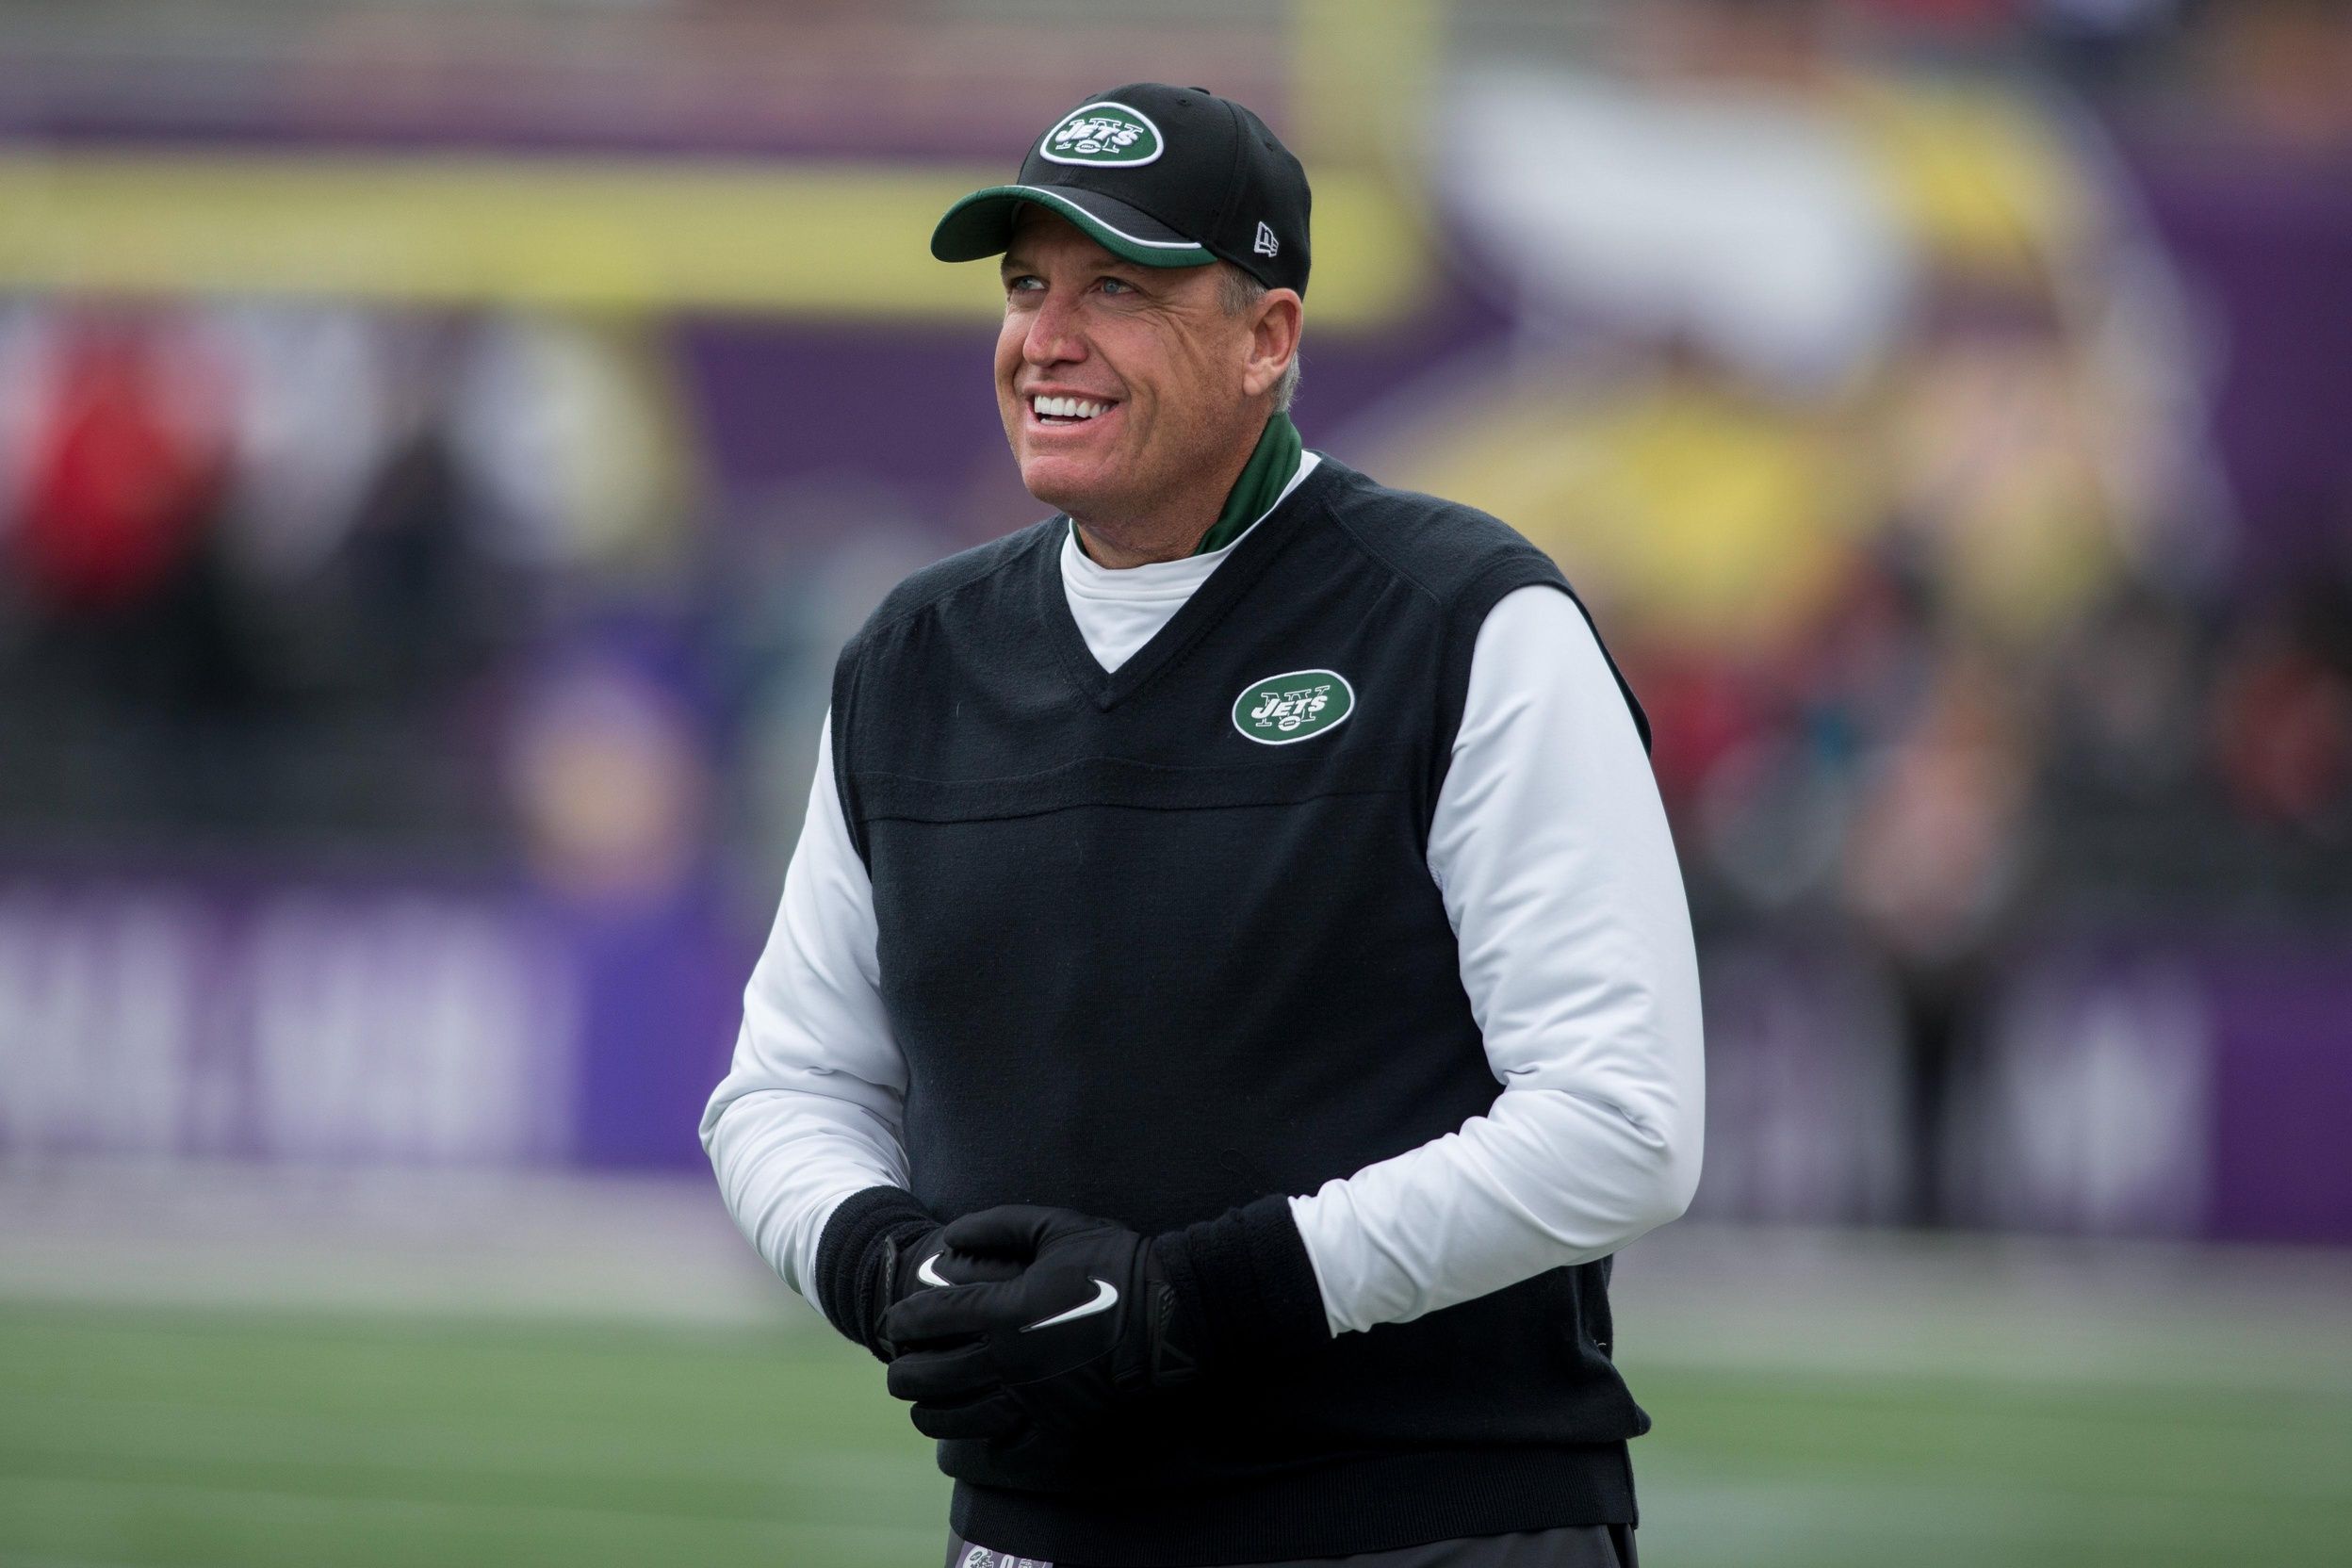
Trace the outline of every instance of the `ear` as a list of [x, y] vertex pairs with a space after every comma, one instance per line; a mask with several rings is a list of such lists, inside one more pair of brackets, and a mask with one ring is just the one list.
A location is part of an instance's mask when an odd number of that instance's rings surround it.
[[1303, 302], [1298, 293], [1285, 287], [1269, 290], [1255, 302], [1250, 320], [1251, 338], [1249, 357], [1244, 367], [1244, 395], [1253, 398], [1266, 394], [1275, 385], [1297, 353], [1303, 326]]

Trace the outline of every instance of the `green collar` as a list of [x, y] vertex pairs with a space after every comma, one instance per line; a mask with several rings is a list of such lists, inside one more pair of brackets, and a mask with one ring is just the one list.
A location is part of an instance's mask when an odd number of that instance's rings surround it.
[[1270, 511], [1298, 469], [1303, 451], [1303, 441], [1286, 414], [1278, 411], [1269, 417], [1255, 449], [1230, 492], [1219, 516], [1191, 553], [1200, 555], [1224, 548]]

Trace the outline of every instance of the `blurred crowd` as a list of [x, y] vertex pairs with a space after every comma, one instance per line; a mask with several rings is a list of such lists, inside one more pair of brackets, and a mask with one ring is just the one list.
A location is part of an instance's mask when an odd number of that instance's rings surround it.
[[[1337, 430], [1318, 426], [1315, 375], [1298, 410], [1308, 438], [1387, 477], [1480, 500], [1560, 554], [1602, 617], [1657, 725], [1656, 761], [1706, 937], [1800, 933], [1870, 957], [1901, 1008], [1923, 1171], [1932, 1166], [1946, 1070], [1982, 1028], [1987, 976], [2053, 933], [2160, 924], [2263, 926], [2352, 914], [2352, 426], [2344, 369], [2352, 313], [2352, 6], [2342, 0], [1665, 0], [1595, 10], [1567, 29], [1563, 72], [1472, 61], [1455, 125], [1553, 123], [1511, 175], [1552, 182], [1456, 265], [1500, 274], [1521, 319], [1498, 351]], [[0, 837], [10, 852], [201, 853], [507, 866], [581, 896], [661, 896], [722, 857], [754, 866], [743, 923], [755, 932], [793, 829], [829, 654], [888, 572], [841, 564], [855, 529], [776, 529], [776, 507], [714, 482], [711, 433], [675, 333], [660, 324], [315, 303], [20, 298], [0, 303]], [[2273, 357], [2190, 263], [2142, 173], [2149, 158], [2300, 217], [2247, 244], [2321, 237], [2333, 286]], [[2226, 449], [2225, 396], [2307, 417], [2249, 468]], [[970, 541], [972, 518], [905, 514], [890, 534], [898, 567]], [[1848, 219], [1850, 186], [1900, 215], [1896, 243]], [[887, 484], [896, 433], [881, 425], [861, 462]], [[1540, 7], [1465, 6], [1480, 26], [1527, 23]], [[1911, 1207], [1935, 1217], [1934, 1176], [1919, 1175]]]
[[433, 318], [335, 306], [32, 302], [0, 315], [0, 386], [6, 386], [0, 531], [9, 567], [0, 593], [0, 725], [8, 736], [0, 818], [16, 849], [43, 845], [477, 861], [505, 859], [525, 825], [594, 852], [598, 813], [687, 808], [638, 801], [630, 778], [698, 774], [716, 735], [692, 734], [667, 650], [695, 633], [676, 579], [693, 568], [695, 513], [662, 368], [633, 335], [582, 324], [478, 314]]

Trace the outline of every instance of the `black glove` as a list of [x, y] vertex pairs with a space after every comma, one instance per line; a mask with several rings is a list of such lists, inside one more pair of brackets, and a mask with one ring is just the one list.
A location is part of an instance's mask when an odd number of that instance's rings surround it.
[[891, 1394], [913, 1402], [917, 1429], [937, 1438], [1009, 1437], [1032, 1424], [1069, 1433], [1085, 1430], [1123, 1397], [1186, 1382], [1197, 1373], [1198, 1324], [1187, 1317], [1151, 1241], [1115, 1223], [1065, 1209], [1009, 1205], [964, 1217], [939, 1233], [957, 1260], [1016, 1262], [1025, 1265], [1013, 1280], [924, 1291], [903, 1298], [883, 1315], [882, 1332], [899, 1348], [888, 1377]]
[[1009, 1439], [1035, 1428], [1064, 1437], [1084, 1436], [1124, 1402], [1187, 1384], [1210, 1370], [1329, 1341], [1320, 1295], [1284, 1200], [1275, 1198], [1208, 1223], [1147, 1238], [1115, 1222], [1063, 1209], [1010, 1205], [966, 1216], [940, 1231], [957, 1281], [1019, 1265], [1017, 1277], [912, 1293], [884, 1313], [881, 1332], [899, 1348], [888, 1379], [892, 1395], [914, 1402], [914, 1425], [932, 1437]]
[[941, 1228], [912, 1195], [897, 1187], [879, 1186], [856, 1194], [838, 1205], [820, 1240], [812, 1298], [838, 1330], [887, 1361], [895, 1350], [880, 1330], [886, 1309], [911, 1293], [931, 1286], [1010, 1278], [1019, 1269], [1011, 1263], [993, 1260], [950, 1261]]

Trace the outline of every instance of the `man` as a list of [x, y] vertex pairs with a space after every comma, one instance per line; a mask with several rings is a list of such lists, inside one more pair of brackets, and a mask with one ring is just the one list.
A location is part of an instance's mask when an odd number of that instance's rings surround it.
[[952, 207], [931, 241], [941, 260], [1001, 255], [1005, 296], [995, 390], [1024, 486], [1060, 515], [909, 578], [842, 652], [807, 823], [703, 1136], [732, 1213], [781, 1276], [879, 1357], [956, 1483], [948, 1563], [1161, 1568], [1342, 1560], [1364, 1568], [1630, 1563], [1635, 1505], [1625, 1443], [1648, 1425], [1609, 1364], [1609, 1254], [1687, 1206], [1701, 1141], [1700, 1017], [1687, 912], [1635, 706], [1554, 565], [1494, 518], [1374, 482], [1302, 447], [1288, 416], [1309, 272], [1308, 187], [1299, 165], [1250, 112], [1200, 90], [1135, 83], [1082, 105], [1045, 132], [1013, 183]]

